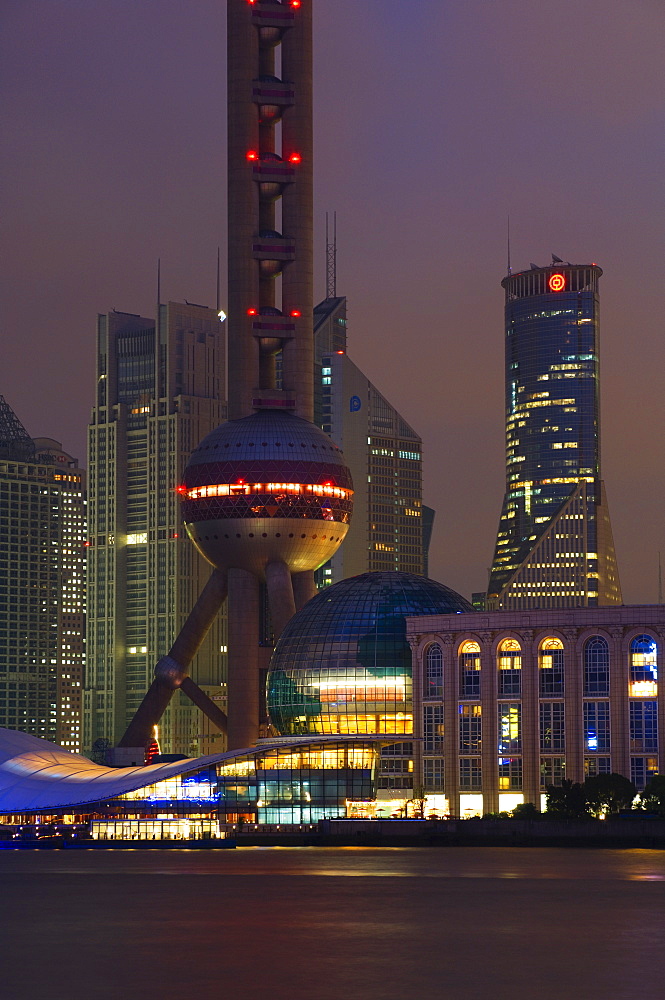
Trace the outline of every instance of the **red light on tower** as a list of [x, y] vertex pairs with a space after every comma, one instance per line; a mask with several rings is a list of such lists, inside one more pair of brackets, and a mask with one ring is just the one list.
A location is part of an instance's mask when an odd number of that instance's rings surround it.
[[255, 307], [251, 307], [247, 309], [247, 315], [250, 316], [254, 316], [258, 314], [258, 310]]
[[549, 289], [553, 292], [560, 292], [564, 290], [566, 286], [566, 280], [564, 275], [560, 273], [555, 273], [550, 276], [548, 283]]
[[294, 318], [298, 318], [301, 317], [301, 311], [296, 309], [290, 311], [290, 316]]
[[295, 8], [297, 8], [301, 6], [301, 0], [291, 0], [291, 6]]
[[246, 154], [247, 161], [259, 161], [259, 153], [255, 150], [248, 150]]
[[294, 152], [289, 157], [289, 162], [296, 164], [300, 164], [302, 161], [302, 157], [300, 153]]

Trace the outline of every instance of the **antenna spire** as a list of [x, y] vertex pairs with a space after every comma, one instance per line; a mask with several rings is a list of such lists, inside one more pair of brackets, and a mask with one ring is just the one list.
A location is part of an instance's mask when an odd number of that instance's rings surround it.
[[219, 315], [221, 306], [220, 303], [220, 248], [218, 245], [217, 252], [217, 259], [216, 282], [216, 310]]
[[332, 242], [330, 241], [329, 224], [329, 213], [326, 213], [326, 299], [337, 298], [337, 235], [336, 210], [333, 215], [333, 235]]
[[508, 275], [512, 275], [511, 256], [511, 248], [510, 225], [510, 217], [508, 214], [507, 227], [507, 271]]
[[658, 557], [658, 604], [661, 605], [663, 604], [663, 580], [662, 571], [661, 554], [659, 550]]

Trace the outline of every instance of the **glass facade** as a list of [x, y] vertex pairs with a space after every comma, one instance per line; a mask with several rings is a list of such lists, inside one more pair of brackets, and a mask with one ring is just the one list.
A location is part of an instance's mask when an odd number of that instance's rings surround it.
[[[507, 276], [502, 283], [506, 293], [505, 319], [506, 329], [505, 389], [506, 395], [506, 488], [488, 594], [491, 608], [587, 606], [621, 601], [599, 466], [599, 303], [598, 282], [603, 271], [596, 265], [564, 265]], [[528, 559], [557, 521], [553, 551], [541, 552], [537, 561]], [[513, 579], [528, 561], [530, 572]], [[563, 509], [574, 500], [571, 510]]]
[[322, 819], [348, 816], [349, 803], [372, 802], [376, 794], [378, 745], [360, 741], [320, 744], [304, 741], [300, 747], [290, 742], [282, 747], [259, 748], [249, 755], [177, 776], [123, 795], [111, 803], [111, 809], [123, 811], [129, 817], [137, 814], [176, 818], [180, 816], [213, 815], [223, 823], [293, 824], [314, 823]]
[[288, 624], [274, 651], [268, 682], [268, 707], [272, 723], [282, 735], [381, 733], [410, 734], [412, 730], [412, 695], [411, 650], [406, 638], [406, 616], [453, 613], [473, 610], [467, 601], [443, 585], [412, 574], [388, 572], [363, 574], [327, 588], [310, 601]]

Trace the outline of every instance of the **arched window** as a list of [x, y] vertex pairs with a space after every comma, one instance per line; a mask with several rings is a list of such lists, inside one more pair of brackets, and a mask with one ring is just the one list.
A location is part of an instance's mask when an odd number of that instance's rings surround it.
[[498, 670], [499, 676], [498, 693], [499, 697], [512, 697], [521, 695], [521, 646], [515, 639], [507, 638], [500, 643], [498, 649]]
[[425, 656], [425, 671], [423, 695], [425, 699], [439, 699], [443, 697], [443, 654], [441, 646], [436, 642], [427, 648]]
[[609, 650], [607, 642], [602, 636], [593, 636], [586, 641], [584, 648], [584, 696], [600, 696], [609, 695], [610, 689], [610, 673]]
[[474, 641], [468, 641], [461, 644], [459, 652], [460, 684], [460, 698], [480, 699], [481, 666], [480, 645]]
[[649, 634], [641, 634], [632, 639], [630, 649], [630, 695], [634, 697], [655, 697], [657, 693], [657, 646], [655, 640]]
[[539, 657], [539, 688], [541, 698], [559, 697], [564, 695], [564, 646], [559, 638], [549, 637], [540, 642]]

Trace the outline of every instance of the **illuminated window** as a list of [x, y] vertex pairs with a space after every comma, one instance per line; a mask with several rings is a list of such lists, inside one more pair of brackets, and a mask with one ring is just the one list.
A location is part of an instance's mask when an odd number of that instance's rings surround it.
[[541, 641], [539, 656], [539, 685], [541, 697], [562, 696], [564, 692], [564, 650], [562, 641], [557, 638], [548, 638]]
[[650, 635], [643, 634], [637, 636], [632, 640], [630, 650], [630, 695], [634, 697], [655, 697], [657, 693], [657, 645]]
[[498, 649], [499, 697], [509, 697], [521, 694], [521, 646], [515, 639], [507, 638], [500, 643]]
[[517, 790], [522, 790], [522, 762], [521, 758], [508, 757], [510, 758], [500, 758], [498, 762], [498, 786], [500, 791]]
[[610, 676], [609, 653], [607, 641], [599, 636], [593, 636], [585, 643], [584, 652], [584, 694], [588, 696], [609, 694]]
[[428, 647], [425, 658], [426, 664], [426, 668], [423, 693], [424, 699], [443, 698], [443, 654], [440, 644], [434, 643]]
[[480, 705], [459, 705], [459, 753], [466, 753], [480, 752], [482, 748], [482, 711]]
[[142, 533], [127, 534], [127, 545], [147, 544], [148, 538], [147, 532], [140, 532]]
[[585, 751], [590, 752], [606, 752], [610, 750], [610, 713], [608, 701], [594, 701], [592, 702], [584, 702], [584, 717]]
[[481, 666], [480, 645], [474, 641], [469, 641], [462, 644], [459, 654], [460, 680], [460, 698], [480, 698]]
[[521, 705], [517, 703], [498, 705], [498, 750], [499, 756], [507, 755], [511, 753], [519, 753], [521, 749]]

